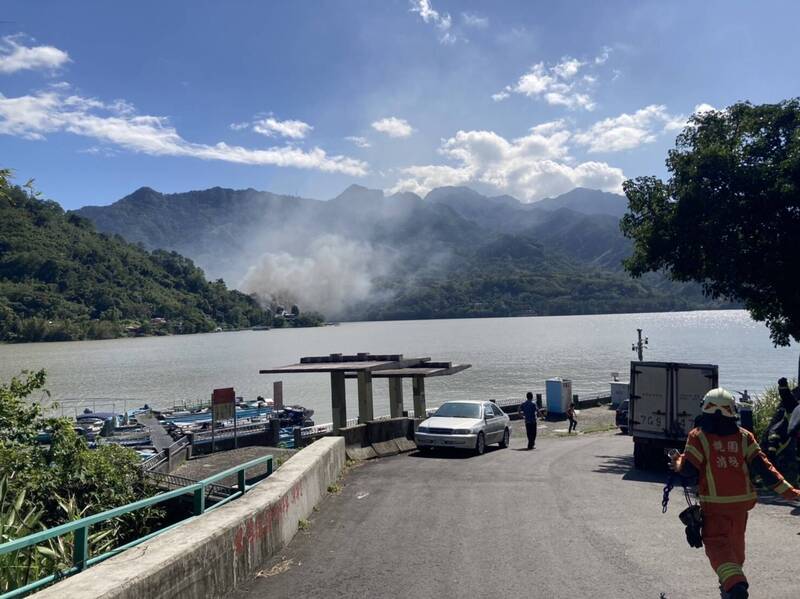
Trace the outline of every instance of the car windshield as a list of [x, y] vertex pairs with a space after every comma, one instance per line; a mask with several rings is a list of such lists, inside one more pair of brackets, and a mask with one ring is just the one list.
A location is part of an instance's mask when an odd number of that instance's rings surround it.
[[480, 405], [471, 403], [448, 402], [440, 406], [433, 416], [442, 417], [466, 418], [479, 419], [480, 417]]

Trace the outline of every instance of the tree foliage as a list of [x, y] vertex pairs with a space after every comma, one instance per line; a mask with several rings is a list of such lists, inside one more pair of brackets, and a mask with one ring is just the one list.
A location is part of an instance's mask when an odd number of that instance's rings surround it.
[[[0, 383], [0, 543], [148, 497], [156, 492], [142, 475], [137, 454], [132, 450], [115, 445], [90, 449], [68, 420], [45, 417], [40, 403], [33, 400], [32, 395], [42, 390], [46, 379], [44, 370], [14, 378], [7, 384]], [[43, 544], [0, 557], [0, 591], [4, 592], [65, 568], [71, 564], [72, 538], [60, 537]], [[98, 553], [146, 534], [163, 519], [162, 509], [149, 508], [94, 527], [90, 539], [90, 551]], [[44, 430], [53, 432], [50, 445], [40, 445], [37, 440], [37, 433]]]
[[[110, 444], [90, 450], [84, 438], [75, 431], [73, 423], [64, 418], [49, 418], [44, 415], [41, 404], [31, 399], [31, 395], [41, 390], [46, 382], [44, 370], [34, 373], [24, 373], [23, 378], [12, 378], [8, 384], [0, 384], [0, 478], [6, 477], [9, 487], [17, 492], [26, 492], [29, 502], [43, 510], [42, 522], [49, 527], [65, 521], [61, 501], [73, 499], [80, 512], [95, 513], [134, 501], [148, 495], [150, 491], [139, 469], [139, 458], [133, 450]], [[49, 446], [37, 443], [37, 433], [44, 430], [53, 432]]]
[[636, 277], [650, 271], [665, 271], [673, 280], [701, 282], [708, 296], [742, 302], [754, 319], [766, 322], [775, 345], [788, 345], [792, 339], [800, 341], [800, 152], [800, 99], [792, 99], [776, 104], [755, 105], [740, 102], [724, 110], [696, 114], [677, 139], [675, 148], [669, 152], [666, 163], [670, 176], [666, 182], [651, 176], [625, 181], [623, 187], [629, 202], [629, 212], [622, 218], [621, 229], [634, 243], [633, 255], [625, 261], [625, 268]]
[[53, 341], [89, 338], [99, 339], [116, 337], [131, 332], [142, 334], [189, 333], [211, 331], [218, 327], [237, 328], [271, 324], [270, 316], [252, 297], [227, 288], [223, 280], [207, 281], [202, 270], [177, 253], [158, 250], [150, 253], [118, 237], [97, 233], [90, 222], [75, 214], [66, 214], [57, 203], [40, 199], [31, 187], [14, 186], [9, 181], [9, 171], [0, 171], [0, 341]]

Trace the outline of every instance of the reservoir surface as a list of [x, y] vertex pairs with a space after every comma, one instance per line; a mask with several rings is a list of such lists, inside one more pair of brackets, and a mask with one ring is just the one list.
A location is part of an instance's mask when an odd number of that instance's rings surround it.
[[[344, 323], [334, 326], [305, 329], [285, 329], [78, 342], [0, 345], [0, 380], [4, 381], [24, 370], [47, 369], [51, 401], [70, 398], [114, 398], [114, 409], [136, 407], [145, 402], [156, 408], [209, 399], [213, 388], [233, 386], [244, 398], [271, 397], [275, 376], [258, 374], [259, 369], [296, 363], [301, 356], [365, 352], [392, 353], [472, 364], [472, 368], [455, 376], [429, 379], [426, 384], [429, 407], [451, 399], [500, 399], [523, 396], [527, 390], [543, 391], [545, 379], [557, 376], [572, 379], [574, 393], [607, 390], [612, 371], [627, 381], [637, 327], [650, 339], [645, 360], [719, 364], [721, 384], [731, 389], [758, 392], [782, 376], [797, 376], [798, 348], [773, 348], [765, 324], [753, 322], [745, 311], [698, 311], [671, 313]], [[315, 409], [316, 422], [330, 422], [330, 388], [327, 374], [283, 376], [285, 401]], [[374, 380], [375, 415], [388, 413], [388, 386], [385, 380]], [[357, 415], [355, 381], [348, 381], [348, 416]], [[405, 382], [405, 407], [412, 407], [410, 381]], [[97, 409], [112, 409], [109, 401], [97, 401]]]

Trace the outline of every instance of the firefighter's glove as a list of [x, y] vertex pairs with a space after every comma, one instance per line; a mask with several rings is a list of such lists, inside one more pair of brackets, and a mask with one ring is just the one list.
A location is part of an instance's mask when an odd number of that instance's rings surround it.
[[695, 505], [687, 508], [680, 513], [679, 517], [681, 521], [685, 526], [685, 530], [687, 541], [690, 547], [697, 548], [703, 547], [702, 534], [702, 525], [703, 521], [702, 512], [700, 506]]

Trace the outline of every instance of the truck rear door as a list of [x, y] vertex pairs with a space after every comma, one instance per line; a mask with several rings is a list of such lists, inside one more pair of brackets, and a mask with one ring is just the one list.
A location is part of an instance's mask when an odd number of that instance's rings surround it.
[[701, 412], [701, 402], [707, 392], [718, 386], [718, 367], [713, 365], [701, 365], [675, 364], [675, 400], [673, 421], [676, 427], [674, 434], [684, 436], [695, 426], [695, 419]]
[[670, 367], [666, 364], [631, 362], [632, 400], [630, 404], [631, 416], [630, 414], [631, 432], [635, 436], [641, 433], [664, 434], [667, 429], [667, 405], [670, 394]]

